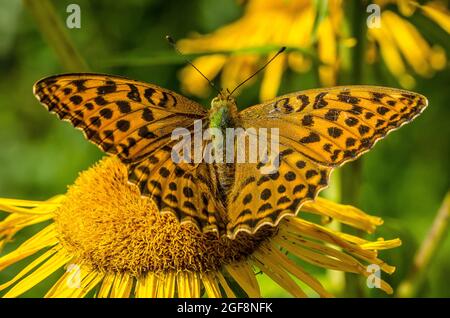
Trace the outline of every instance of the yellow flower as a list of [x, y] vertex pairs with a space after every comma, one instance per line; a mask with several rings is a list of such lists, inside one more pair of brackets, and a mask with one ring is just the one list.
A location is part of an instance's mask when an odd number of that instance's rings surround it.
[[[411, 88], [415, 85], [415, 81], [407, 67], [408, 65], [415, 73], [424, 77], [430, 77], [434, 71], [441, 70], [446, 67], [447, 63], [446, 55], [444, 49], [438, 45], [431, 46], [420, 33], [418, 29], [410, 22], [396, 13], [389, 10], [382, 10], [381, 17], [381, 28], [368, 28], [369, 48], [378, 47], [381, 56], [390, 72], [398, 79], [400, 84], [406, 88]], [[432, 2], [426, 5], [420, 5], [416, 2], [402, 0], [404, 1], [395, 1], [398, 5], [400, 13], [405, 16], [411, 16], [414, 12], [416, 8], [420, 8], [424, 15], [425, 15], [442, 27], [448, 33], [450, 33], [450, 15], [444, 6], [436, 2]], [[368, 63], [376, 61], [376, 52], [368, 51]], [[376, 2], [383, 6], [391, 1], [382, 0]]]
[[[191, 39], [181, 40], [178, 44], [183, 52], [207, 52], [234, 50], [271, 45], [279, 47], [284, 46], [302, 48], [310, 46], [316, 11], [312, 1], [290, 1], [278, 0], [272, 1], [250, 0], [246, 6], [244, 16], [237, 21], [221, 28], [211, 34]], [[199, 57], [194, 62], [199, 69], [209, 78], [213, 78], [221, 71], [221, 81], [224, 88], [232, 89], [254, 72], [262, 61], [260, 56], [256, 54], [243, 54], [228, 56], [221, 54]], [[279, 57], [270, 64], [264, 71], [261, 93], [261, 99], [267, 99], [276, 95], [286, 64], [299, 71], [305, 71], [309, 69], [311, 62], [300, 53], [294, 52]], [[205, 96], [208, 92], [207, 83], [194, 71], [190, 68], [184, 68], [181, 73], [182, 88], [189, 93], [200, 96]], [[326, 62], [330, 60], [329, 56], [324, 54], [323, 58]], [[273, 57], [268, 55], [267, 59]]]
[[[342, 49], [356, 46], [357, 40], [346, 34], [348, 27], [343, 15], [350, 2], [335, 0], [326, 1], [280, 0], [248, 0], [243, 16], [235, 22], [224, 26], [212, 33], [201, 36], [197, 35], [177, 42], [179, 46], [185, 53], [225, 52], [237, 52], [231, 55], [221, 54], [208, 55], [195, 59], [194, 64], [211, 79], [221, 74], [221, 83], [224, 88], [232, 89], [244, 80], [266, 61], [272, 57], [273, 53], [266, 57], [257, 53], [244, 53], [251, 48], [265, 48], [286, 46], [294, 51], [279, 57], [265, 69], [260, 90], [260, 101], [269, 100], [277, 95], [283, 72], [288, 67], [297, 72], [305, 72], [309, 70], [312, 62], [309, 55], [303, 54], [301, 50], [315, 51], [319, 61], [318, 72], [322, 86], [332, 86], [337, 84], [338, 74], [342, 66]], [[391, 2], [397, 5], [401, 14], [409, 16], [418, 8], [426, 16], [450, 33], [450, 16], [445, 7], [437, 1], [423, 5], [410, 1], [380, 0], [376, 2], [381, 6], [381, 28], [369, 28], [367, 34], [368, 41], [366, 56], [368, 63], [375, 62], [379, 53], [392, 74], [397, 77], [401, 85], [410, 89], [414, 84], [414, 80], [407, 67], [411, 67], [420, 76], [429, 76], [436, 70], [441, 70], [447, 66], [445, 51], [438, 45], [431, 46], [420, 33], [418, 29], [405, 18], [390, 10], [386, 5]], [[180, 74], [183, 89], [188, 93], [202, 97], [208, 96], [209, 87], [203, 78], [192, 68], [188, 66], [183, 69]], [[364, 11], [362, 15], [370, 15]], [[315, 30], [315, 20], [318, 24]], [[319, 4], [326, 7], [321, 9]]]
[[[17, 232], [30, 225], [50, 220], [50, 224], [12, 251], [0, 257], [0, 271], [28, 257], [39, 255], [12, 279], [0, 285], [0, 291], [8, 290], [3, 297], [18, 297], [61, 268], [66, 268], [65, 272], [47, 293], [45, 297], [200, 297], [205, 293], [210, 297], [232, 297], [237, 296], [231, 286], [238, 284], [248, 297], [260, 297], [261, 293], [255, 274], [258, 268], [295, 297], [316, 296], [327, 297], [331, 296], [318, 281], [299, 266], [297, 260], [301, 260], [324, 268], [338, 270], [368, 276], [366, 265], [377, 264], [381, 270], [390, 274], [395, 270], [377, 257], [377, 251], [401, 245], [399, 239], [371, 242], [355, 236], [333, 231], [313, 222], [294, 217], [285, 219], [277, 228], [264, 228], [255, 235], [241, 233], [235, 240], [201, 233], [191, 224], [181, 224], [170, 215], [160, 215], [151, 199], [140, 196], [138, 188], [127, 182], [127, 168], [115, 157], [107, 157], [88, 170], [82, 173], [66, 194], [42, 202], [6, 199], [0, 199], [0, 210], [10, 213], [0, 224], [0, 247], [10, 241]], [[341, 205], [320, 198], [303, 206], [301, 215], [310, 213], [337, 220], [355, 228], [371, 232], [382, 223], [380, 218], [370, 216], [353, 207]], [[393, 292], [391, 287], [383, 281], [380, 288], [389, 293]], [[292, 276], [302, 283], [297, 283]]]

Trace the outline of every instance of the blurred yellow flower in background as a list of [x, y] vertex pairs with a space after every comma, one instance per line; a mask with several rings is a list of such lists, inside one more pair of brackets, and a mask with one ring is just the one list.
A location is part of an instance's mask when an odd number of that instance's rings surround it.
[[[10, 214], [0, 222], [0, 249], [14, 237], [17, 232], [29, 226], [47, 221], [44, 228], [15, 249], [0, 257], [0, 272], [16, 263], [34, 256], [14, 278], [0, 285], [0, 291], [7, 290], [3, 297], [19, 297], [64, 267], [66, 272], [60, 273], [58, 281], [48, 291], [45, 297], [112, 297], [116, 298], [141, 297], [230, 297], [242, 296], [259, 297], [263, 294], [255, 274], [260, 270], [293, 296], [298, 297], [315, 296], [326, 297], [332, 296], [318, 280], [303, 269], [299, 262], [312, 264], [319, 267], [353, 273], [368, 277], [367, 265], [374, 264], [382, 271], [390, 274], [396, 269], [378, 258], [378, 250], [388, 249], [401, 245], [400, 239], [368, 241], [359, 237], [326, 228], [317, 223], [294, 217], [284, 219], [277, 228], [264, 228], [252, 235], [242, 233], [233, 240], [199, 232], [193, 224], [181, 224], [173, 216], [160, 214], [153, 201], [140, 195], [138, 187], [127, 182], [127, 168], [115, 157], [107, 157], [88, 170], [82, 173], [66, 194], [44, 201], [32, 201], [8, 199], [0, 199], [0, 210]], [[371, 233], [383, 222], [380, 218], [368, 215], [352, 206], [341, 205], [318, 197], [314, 202], [310, 202], [303, 205], [301, 214], [313, 214], [326, 218], [333, 218], [354, 228]], [[391, 287], [381, 279], [378, 287], [388, 293], [393, 293]], [[244, 293], [237, 294], [235, 286], [240, 286]]]
[[[198, 52], [210, 52], [228, 50], [234, 50], [271, 45], [304, 48], [309, 47], [312, 42], [312, 37], [316, 12], [316, 8], [311, 1], [287, 1], [281, 0], [269, 1], [253, 0], [247, 2], [244, 15], [237, 21], [221, 28], [212, 34], [179, 41], [178, 45], [182, 51], [187, 53]], [[194, 62], [199, 69], [209, 78], [213, 78], [221, 72], [222, 87], [232, 89], [252, 74], [262, 62], [263, 57], [257, 54], [238, 54], [229, 56], [222, 54], [199, 57]], [[284, 69], [288, 66], [298, 71], [303, 72], [309, 70], [311, 61], [298, 51], [280, 56], [264, 70], [261, 92], [261, 99], [267, 99], [275, 96], [279, 87]], [[184, 68], [181, 73], [182, 88], [187, 92], [199, 96], [206, 96], [209, 91], [206, 83], [192, 68]], [[327, 34], [328, 29], [332, 27], [330, 23], [322, 27], [324, 40], [328, 41], [329, 36], [333, 37], [333, 33]], [[324, 60], [334, 62], [333, 52], [327, 55], [324, 49]], [[322, 43], [323, 49], [327, 44], [331, 47], [332, 43]], [[274, 56], [269, 54], [268, 59]]]
[[[444, 69], [447, 65], [446, 55], [444, 49], [438, 45], [430, 45], [415, 26], [405, 18], [394, 12], [389, 10], [383, 10], [381, 14], [381, 28], [368, 28], [369, 49], [367, 56], [369, 63], [373, 63], [377, 58], [377, 47], [380, 56], [384, 61], [388, 69], [398, 80], [401, 85], [406, 88], [412, 88], [415, 84], [415, 80], [408, 68], [411, 68], [417, 74], [424, 77], [430, 77], [435, 71]], [[380, 0], [374, 2], [379, 4], [382, 8], [390, 3], [396, 3], [402, 16], [411, 17], [418, 7], [425, 16], [426, 16], [436, 23], [448, 33], [450, 33], [450, 15], [443, 3], [437, 1], [431, 2], [425, 5], [421, 5], [412, 1], [398, 1]]]
[[[286, 68], [302, 73], [310, 70], [313, 61], [309, 52], [313, 52], [319, 62], [318, 73], [322, 86], [332, 86], [338, 84], [338, 76], [342, 62], [341, 49], [354, 47], [358, 41], [347, 34], [348, 26], [345, 20], [346, 6], [350, 3], [338, 0], [322, 1], [279, 0], [270, 1], [260, 0], [250, 0], [245, 2], [245, 10], [243, 16], [236, 21], [220, 28], [211, 34], [197, 35], [178, 41], [179, 46], [184, 53], [196, 53], [219, 52], [218, 54], [205, 55], [194, 60], [195, 65], [211, 79], [221, 74], [221, 83], [224, 88], [232, 89], [248, 77], [277, 51], [277, 47], [286, 46], [291, 50], [272, 62], [264, 71], [260, 92], [260, 100], [266, 100], [276, 96], [281, 82], [282, 75]], [[414, 84], [409, 67], [418, 75], [429, 76], [436, 70], [440, 70], [446, 67], [447, 63], [445, 52], [439, 45], [430, 45], [415, 26], [407, 18], [419, 8], [420, 12], [439, 25], [448, 33], [450, 32], [450, 16], [444, 5], [437, 1], [421, 5], [411, 1], [395, 1], [381, 0], [376, 2], [381, 6], [381, 28], [369, 28], [367, 32], [368, 42], [366, 56], [368, 63], [374, 63], [381, 57], [389, 70], [404, 88], [411, 88]], [[205, 98], [209, 92], [209, 87], [202, 77], [190, 67], [185, 67], [180, 74], [183, 90], [187, 93]], [[245, 49], [266, 48], [274, 47], [273, 53], [246, 53]], [[391, 10], [390, 4], [397, 6], [401, 15]], [[368, 16], [368, 12], [361, 12], [363, 16]], [[229, 55], [223, 51], [236, 52]]]

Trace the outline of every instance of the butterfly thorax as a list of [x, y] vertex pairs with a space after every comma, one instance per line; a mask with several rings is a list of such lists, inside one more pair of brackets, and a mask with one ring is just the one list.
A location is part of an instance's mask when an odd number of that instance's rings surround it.
[[218, 95], [217, 97], [213, 99], [211, 103], [211, 107], [209, 111], [210, 128], [218, 128], [225, 131], [226, 128], [232, 128], [236, 127], [238, 120], [238, 112], [235, 100], [231, 96], [223, 97], [222, 95]]
[[234, 128], [239, 127], [239, 119], [237, 107], [234, 99], [233, 98], [222, 93], [212, 100], [209, 112], [209, 128], [220, 130], [221, 134], [224, 138], [212, 138], [212, 144], [213, 148], [216, 153], [218, 152], [223, 154], [223, 163], [215, 163], [211, 165], [210, 170], [212, 177], [216, 179], [218, 183], [218, 188], [221, 198], [222, 203], [226, 206], [226, 197], [234, 182], [235, 169], [234, 160], [231, 162], [227, 162], [226, 154], [227, 150], [234, 148], [234, 142], [231, 146], [226, 144], [226, 140], [227, 128]]

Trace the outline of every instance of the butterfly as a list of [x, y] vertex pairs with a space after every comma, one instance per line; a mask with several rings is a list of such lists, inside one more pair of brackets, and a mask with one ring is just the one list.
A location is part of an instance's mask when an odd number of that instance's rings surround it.
[[[233, 238], [240, 232], [254, 233], [265, 225], [276, 226], [283, 217], [296, 215], [304, 203], [315, 199], [321, 189], [326, 188], [332, 170], [370, 150], [379, 139], [413, 119], [425, 109], [428, 103], [423, 95], [404, 90], [371, 86], [347, 86], [307, 90], [293, 93], [238, 111], [235, 100], [229, 93], [223, 91], [214, 99], [209, 111], [197, 103], [172, 91], [148, 83], [111, 75], [81, 73], [51, 76], [38, 81], [34, 86], [34, 94], [48, 110], [84, 132], [85, 137], [106, 153], [117, 156], [127, 167], [129, 182], [137, 186], [142, 196], [151, 198], [162, 213], [172, 213], [182, 222], [194, 223], [202, 232], [213, 232]], [[203, 129], [210, 127], [229, 128], [277, 128], [279, 132], [278, 168], [271, 174], [262, 173], [262, 164], [249, 162], [237, 163], [175, 162], [171, 156], [177, 141], [171, 138], [174, 129], [181, 126], [194, 136], [198, 121]], [[193, 146], [205, 148], [207, 144], [203, 142]]]

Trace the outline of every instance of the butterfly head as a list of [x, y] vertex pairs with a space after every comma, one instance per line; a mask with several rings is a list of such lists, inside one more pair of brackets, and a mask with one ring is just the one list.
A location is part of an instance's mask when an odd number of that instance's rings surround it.
[[235, 99], [228, 90], [221, 90], [219, 94], [212, 100], [209, 115], [211, 127], [220, 128], [226, 128], [233, 127], [237, 117], [238, 112], [236, 103]]

